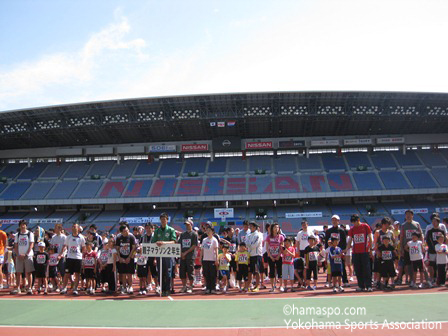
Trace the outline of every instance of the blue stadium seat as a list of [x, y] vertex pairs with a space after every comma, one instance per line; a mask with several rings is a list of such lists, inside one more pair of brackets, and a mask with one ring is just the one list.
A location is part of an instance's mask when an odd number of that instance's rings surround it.
[[68, 199], [78, 185], [78, 181], [63, 181], [59, 183], [56, 183], [54, 188], [53, 189], [48, 195], [45, 199]]
[[201, 175], [205, 173], [206, 169], [207, 162], [210, 161], [206, 158], [191, 158], [185, 160], [185, 166], [183, 172], [183, 176], [188, 176], [189, 173], [194, 172], [195, 172]]
[[353, 177], [357, 186], [358, 190], [382, 190], [383, 188], [376, 174], [371, 172], [367, 172], [363, 173], [359, 172], [360, 173], [353, 173]]
[[270, 156], [250, 156], [249, 159], [249, 167], [250, 173], [254, 173], [257, 170], [265, 170], [267, 174], [272, 172], [272, 157]]
[[221, 177], [211, 177], [206, 180], [203, 195], [222, 195], [224, 192], [224, 187], [225, 179]]
[[441, 153], [436, 153], [432, 151], [428, 150], [422, 150], [417, 153], [423, 164], [430, 168], [435, 167], [446, 167], [447, 165], [447, 161], [446, 161]]
[[423, 165], [417, 156], [415, 151], [407, 151], [405, 155], [401, 152], [394, 152], [393, 154], [401, 167], [412, 167], [423, 166]]
[[63, 176], [63, 179], [80, 179], [84, 177], [90, 167], [87, 162], [74, 162], [68, 168]]
[[160, 161], [162, 165], [159, 174], [160, 177], [175, 177], [179, 176], [181, 170], [183, 165], [183, 162], [179, 161], [176, 159], [168, 159]]
[[371, 153], [370, 157], [376, 169], [382, 170], [383, 169], [396, 169], [397, 167], [393, 158], [390, 152], [376, 152], [372, 154]]
[[83, 181], [81, 182], [80, 182], [78, 187], [72, 195], [71, 197], [72, 199], [83, 198], [95, 198], [99, 190], [103, 183], [102, 181]]
[[274, 160], [275, 173], [280, 174], [293, 174], [297, 172], [297, 161], [295, 156], [291, 155], [282, 155], [275, 159]]
[[17, 180], [33, 180], [37, 178], [43, 171], [47, 166], [47, 163], [37, 163], [29, 167], [25, 168], [22, 172], [17, 178]]
[[139, 161], [137, 167], [136, 172], [135, 170], [134, 176], [138, 177], [141, 176], [154, 176], [156, 175], [159, 168], [160, 162], [158, 161], [154, 161], [156, 162], [149, 163], [146, 161]]
[[100, 198], [120, 198], [125, 190], [128, 183], [128, 181], [126, 180], [112, 180], [104, 183], [98, 196]]
[[48, 193], [54, 185], [54, 182], [34, 182], [28, 190], [21, 199], [26, 200], [31, 200], [44, 199]]
[[436, 188], [438, 187], [427, 171], [406, 171], [405, 173], [408, 178], [412, 184], [414, 188]]
[[123, 197], [147, 197], [152, 185], [153, 181], [151, 180], [142, 180], [138, 179], [140, 180], [131, 180], [122, 196]]
[[166, 197], [173, 196], [175, 192], [177, 184], [177, 179], [173, 178], [167, 178], [165, 179], [159, 179], [154, 182], [150, 195], [153, 197]]
[[228, 159], [229, 168], [228, 173], [229, 174], [245, 174], [247, 170], [247, 162], [240, 157], [232, 157]]
[[23, 163], [19, 163], [21, 164], [10, 164], [6, 165], [0, 173], [1, 178], [2, 177], [6, 177], [9, 179], [14, 179], [21, 173], [23, 169], [27, 167], [27, 164]]
[[350, 191], [355, 190], [355, 188], [351, 180], [350, 175], [346, 174], [330, 173], [327, 176], [328, 183], [331, 191]]
[[249, 188], [248, 192], [251, 194], [252, 193], [259, 193], [257, 194], [266, 193], [272, 193], [273, 191], [273, 179], [269, 176], [258, 176], [256, 177], [249, 177], [249, 184], [248, 188]]
[[329, 191], [329, 187], [327, 183], [326, 182], [325, 176], [321, 174], [315, 174], [311, 175], [301, 175], [300, 180], [302, 187], [303, 192], [324, 192]]
[[210, 161], [208, 168], [208, 174], [212, 174], [213, 175], [218, 174], [220, 175], [225, 173], [226, 172], [227, 164], [227, 158], [220, 157], [218, 158], [214, 158], [214, 160], [212, 161]]
[[298, 159], [298, 163], [299, 171], [322, 171], [323, 169], [321, 162], [321, 159], [319, 155], [310, 155], [309, 158], [303, 157], [299, 157]]
[[379, 175], [384, 184], [387, 190], [388, 189], [409, 189], [410, 187], [408, 183], [400, 172], [394, 171], [380, 171]]
[[347, 153], [344, 155], [347, 161], [348, 165], [351, 169], [355, 169], [359, 167], [360, 166], [364, 166], [368, 168], [371, 168], [371, 164], [367, 153], [359, 152], [355, 152], [353, 153]]
[[12, 183], [8, 185], [8, 186], [1, 195], [0, 199], [7, 200], [19, 200], [22, 196], [28, 189], [31, 185], [31, 182], [19, 182], [15, 183]]
[[344, 160], [342, 156], [338, 156], [334, 154], [322, 154], [321, 156], [324, 167], [326, 171], [345, 171], [347, 168]]
[[437, 181], [441, 187], [448, 187], [448, 168], [433, 168], [431, 171], [432, 174]]
[[119, 164], [115, 164], [111, 173], [110, 176], [111, 179], [120, 179], [127, 178], [131, 177], [137, 165], [138, 161], [134, 160], [127, 160], [125, 161], [124, 161]]
[[88, 172], [87, 173], [87, 177], [94, 175], [98, 175], [102, 177], [108, 177], [109, 173], [116, 163], [116, 161], [98, 161], [93, 163], [92, 163], [90, 168]]
[[58, 164], [54, 163], [50, 163], [40, 176], [39, 179], [59, 179], [63, 174], [69, 167], [71, 163], [62, 163], [58, 165]]

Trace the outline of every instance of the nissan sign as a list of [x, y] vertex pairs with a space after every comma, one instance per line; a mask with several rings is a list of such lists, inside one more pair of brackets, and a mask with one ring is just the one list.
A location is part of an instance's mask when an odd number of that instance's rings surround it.
[[263, 150], [264, 149], [272, 149], [273, 147], [273, 142], [246, 142], [245, 147], [247, 149]]
[[208, 151], [208, 144], [182, 144], [181, 149], [182, 152], [204, 152]]

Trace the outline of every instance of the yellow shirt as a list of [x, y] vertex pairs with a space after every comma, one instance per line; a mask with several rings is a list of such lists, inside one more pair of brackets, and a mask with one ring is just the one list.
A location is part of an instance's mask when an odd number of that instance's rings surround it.
[[243, 252], [240, 252], [238, 251], [235, 256], [236, 260], [237, 260], [238, 264], [243, 264], [248, 265], [249, 263], [249, 253], [247, 251]]

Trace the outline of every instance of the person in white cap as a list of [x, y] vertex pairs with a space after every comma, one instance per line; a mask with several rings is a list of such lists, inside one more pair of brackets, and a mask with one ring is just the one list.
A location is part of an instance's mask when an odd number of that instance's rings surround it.
[[[181, 249], [180, 268], [179, 273], [181, 281], [183, 286], [180, 292], [183, 293], [187, 292], [192, 293], [194, 277], [194, 251], [198, 244], [198, 236], [196, 232], [192, 230], [193, 226], [193, 221], [190, 219], [186, 219], [185, 222], [186, 231], [181, 234], [178, 241], [181, 245]], [[187, 276], [189, 281], [189, 285], [187, 288]]]
[[[339, 226], [340, 221], [340, 217], [336, 214], [331, 217], [332, 227], [327, 230], [325, 234], [325, 248], [328, 249], [330, 240], [334, 238], [338, 239], [338, 246], [344, 251], [347, 247], [347, 238], [346, 231]], [[342, 282], [344, 283], [344, 287], [347, 287], [349, 285], [348, 282], [346, 269], [345, 264], [345, 258], [342, 258], [342, 267], [343, 271], [342, 276]]]

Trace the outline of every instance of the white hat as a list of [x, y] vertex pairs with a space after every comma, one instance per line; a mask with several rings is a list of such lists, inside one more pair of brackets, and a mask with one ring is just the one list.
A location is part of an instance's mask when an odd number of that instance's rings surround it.
[[184, 222], [184, 224], [189, 224], [193, 226], [194, 225], [192, 220], [190, 219], [186, 219]]
[[42, 247], [40, 246], [45, 247], [46, 246], [44, 242], [39, 242], [38, 245], [38, 247]]
[[334, 214], [331, 218], [333, 219], [334, 218], [338, 220], [340, 220], [340, 217], [339, 216], [335, 214], [335, 216]]
[[399, 225], [401, 223], [399, 221], [395, 221], [394, 224], [395, 225]]

